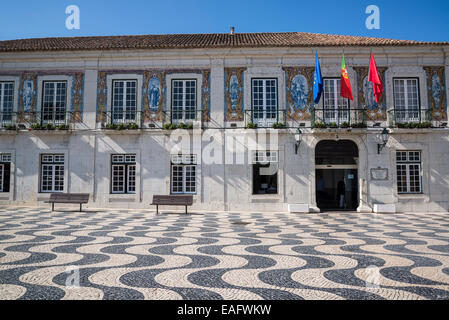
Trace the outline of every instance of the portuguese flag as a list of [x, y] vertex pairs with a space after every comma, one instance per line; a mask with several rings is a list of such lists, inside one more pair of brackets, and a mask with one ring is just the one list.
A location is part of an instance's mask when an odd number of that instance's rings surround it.
[[343, 97], [351, 100], [352, 102], [353, 98], [352, 91], [345, 61], [344, 54], [344, 52], [342, 57], [341, 74], [341, 97]]

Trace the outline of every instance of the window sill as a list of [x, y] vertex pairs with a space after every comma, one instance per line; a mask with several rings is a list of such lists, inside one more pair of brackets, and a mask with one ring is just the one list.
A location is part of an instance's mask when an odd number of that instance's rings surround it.
[[279, 194], [252, 194], [251, 196], [251, 200], [282, 200], [282, 196]]
[[427, 198], [427, 196], [426, 195], [421, 193], [422, 194], [398, 194], [398, 200], [426, 200]]

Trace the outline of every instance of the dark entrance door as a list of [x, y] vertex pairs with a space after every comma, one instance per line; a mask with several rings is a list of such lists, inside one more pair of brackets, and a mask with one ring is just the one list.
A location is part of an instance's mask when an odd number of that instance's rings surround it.
[[317, 144], [315, 161], [316, 165], [316, 195], [317, 205], [321, 211], [347, 210], [350, 211], [356, 210], [359, 202], [358, 195], [358, 149], [354, 142], [347, 140], [336, 141], [326, 140]]

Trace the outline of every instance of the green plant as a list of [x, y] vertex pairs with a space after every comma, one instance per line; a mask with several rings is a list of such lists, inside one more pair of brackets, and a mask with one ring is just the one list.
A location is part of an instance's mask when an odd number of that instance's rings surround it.
[[338, 128], [338, 124], [334, 122], [330, 122], [332, 123], [329, 123], [329, 127], [332, 128]]
[[277, 122], [273, 124], [272, 127], [272, 128], [276, 129], [280, 129], [285, 128], [285, 124], [283, 123]]
[[117, 125], [112, 123], [108, 124], [106, 126], [107, 129], [111, 129], [115, 130], [117, 127]]
[[367, 127], [366, 123], [361, 122], [359, 123], [352, 123], [350, 126], [353, 128], [367, 128]]
[[138, 124], [134, 123], [130, 123], [127, 125], [127, 129], [131, 130], [135, 130], [139, 129], [139, 128]]
[[121, 131], [127, 129], [127, 125], [123, 124], [119, 124], [118, 126], [117, 124], [116, 130]]
[[17, 130], [17, 126], [15, 125], [8, 125], [4, 128], [7, 130], [8, 130], [12, 131]]
[[247, 126], [248, 129], [255, 129], [259, 126], [255, 123], [248, 123]]
[[349, 128], [350, 126], [351, 125], [347, 122], [344, 122], [340, 124], [340, 128]]
[[68, 130], [69, 128], [69, 126], [64, 124], [60, 125], [59, 125], [55, 128], [58, 130]]
[[323, 129], [327, 127], [327, 125], [326, 124], [322, 122], [316, 121], [315, 123], [314, 121], [313, 127], [315, 128], [319, 128]]
[[45, 125], [44, 128], [44, 129], [49, 130], [55, 130], [56, 128], [55, 126], [49, 123]]
[[421, 123], [417, 126], [420, 128], [430, 128], [432, 127], [432, 123], [428, 121], [426, 121]]
[[30, 125], [31, 129], [35, 130], [39, 130], [43, 128], [42, 127], [39, 123], [34, 123]]

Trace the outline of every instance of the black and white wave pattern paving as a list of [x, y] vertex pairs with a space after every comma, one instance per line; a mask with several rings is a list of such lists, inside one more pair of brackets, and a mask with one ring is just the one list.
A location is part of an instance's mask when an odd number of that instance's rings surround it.
[[227, 213], [161, 214], [140, 210], [101, 210], [81, 213], [68, 210], [51, 213], [48, 209], [7, 207], [0, 209], [0, 299], [249, 299], [449, 299], [449, 213], [378, 215], [374, 214], [334, 213], [300, 215], [279, 213]]

